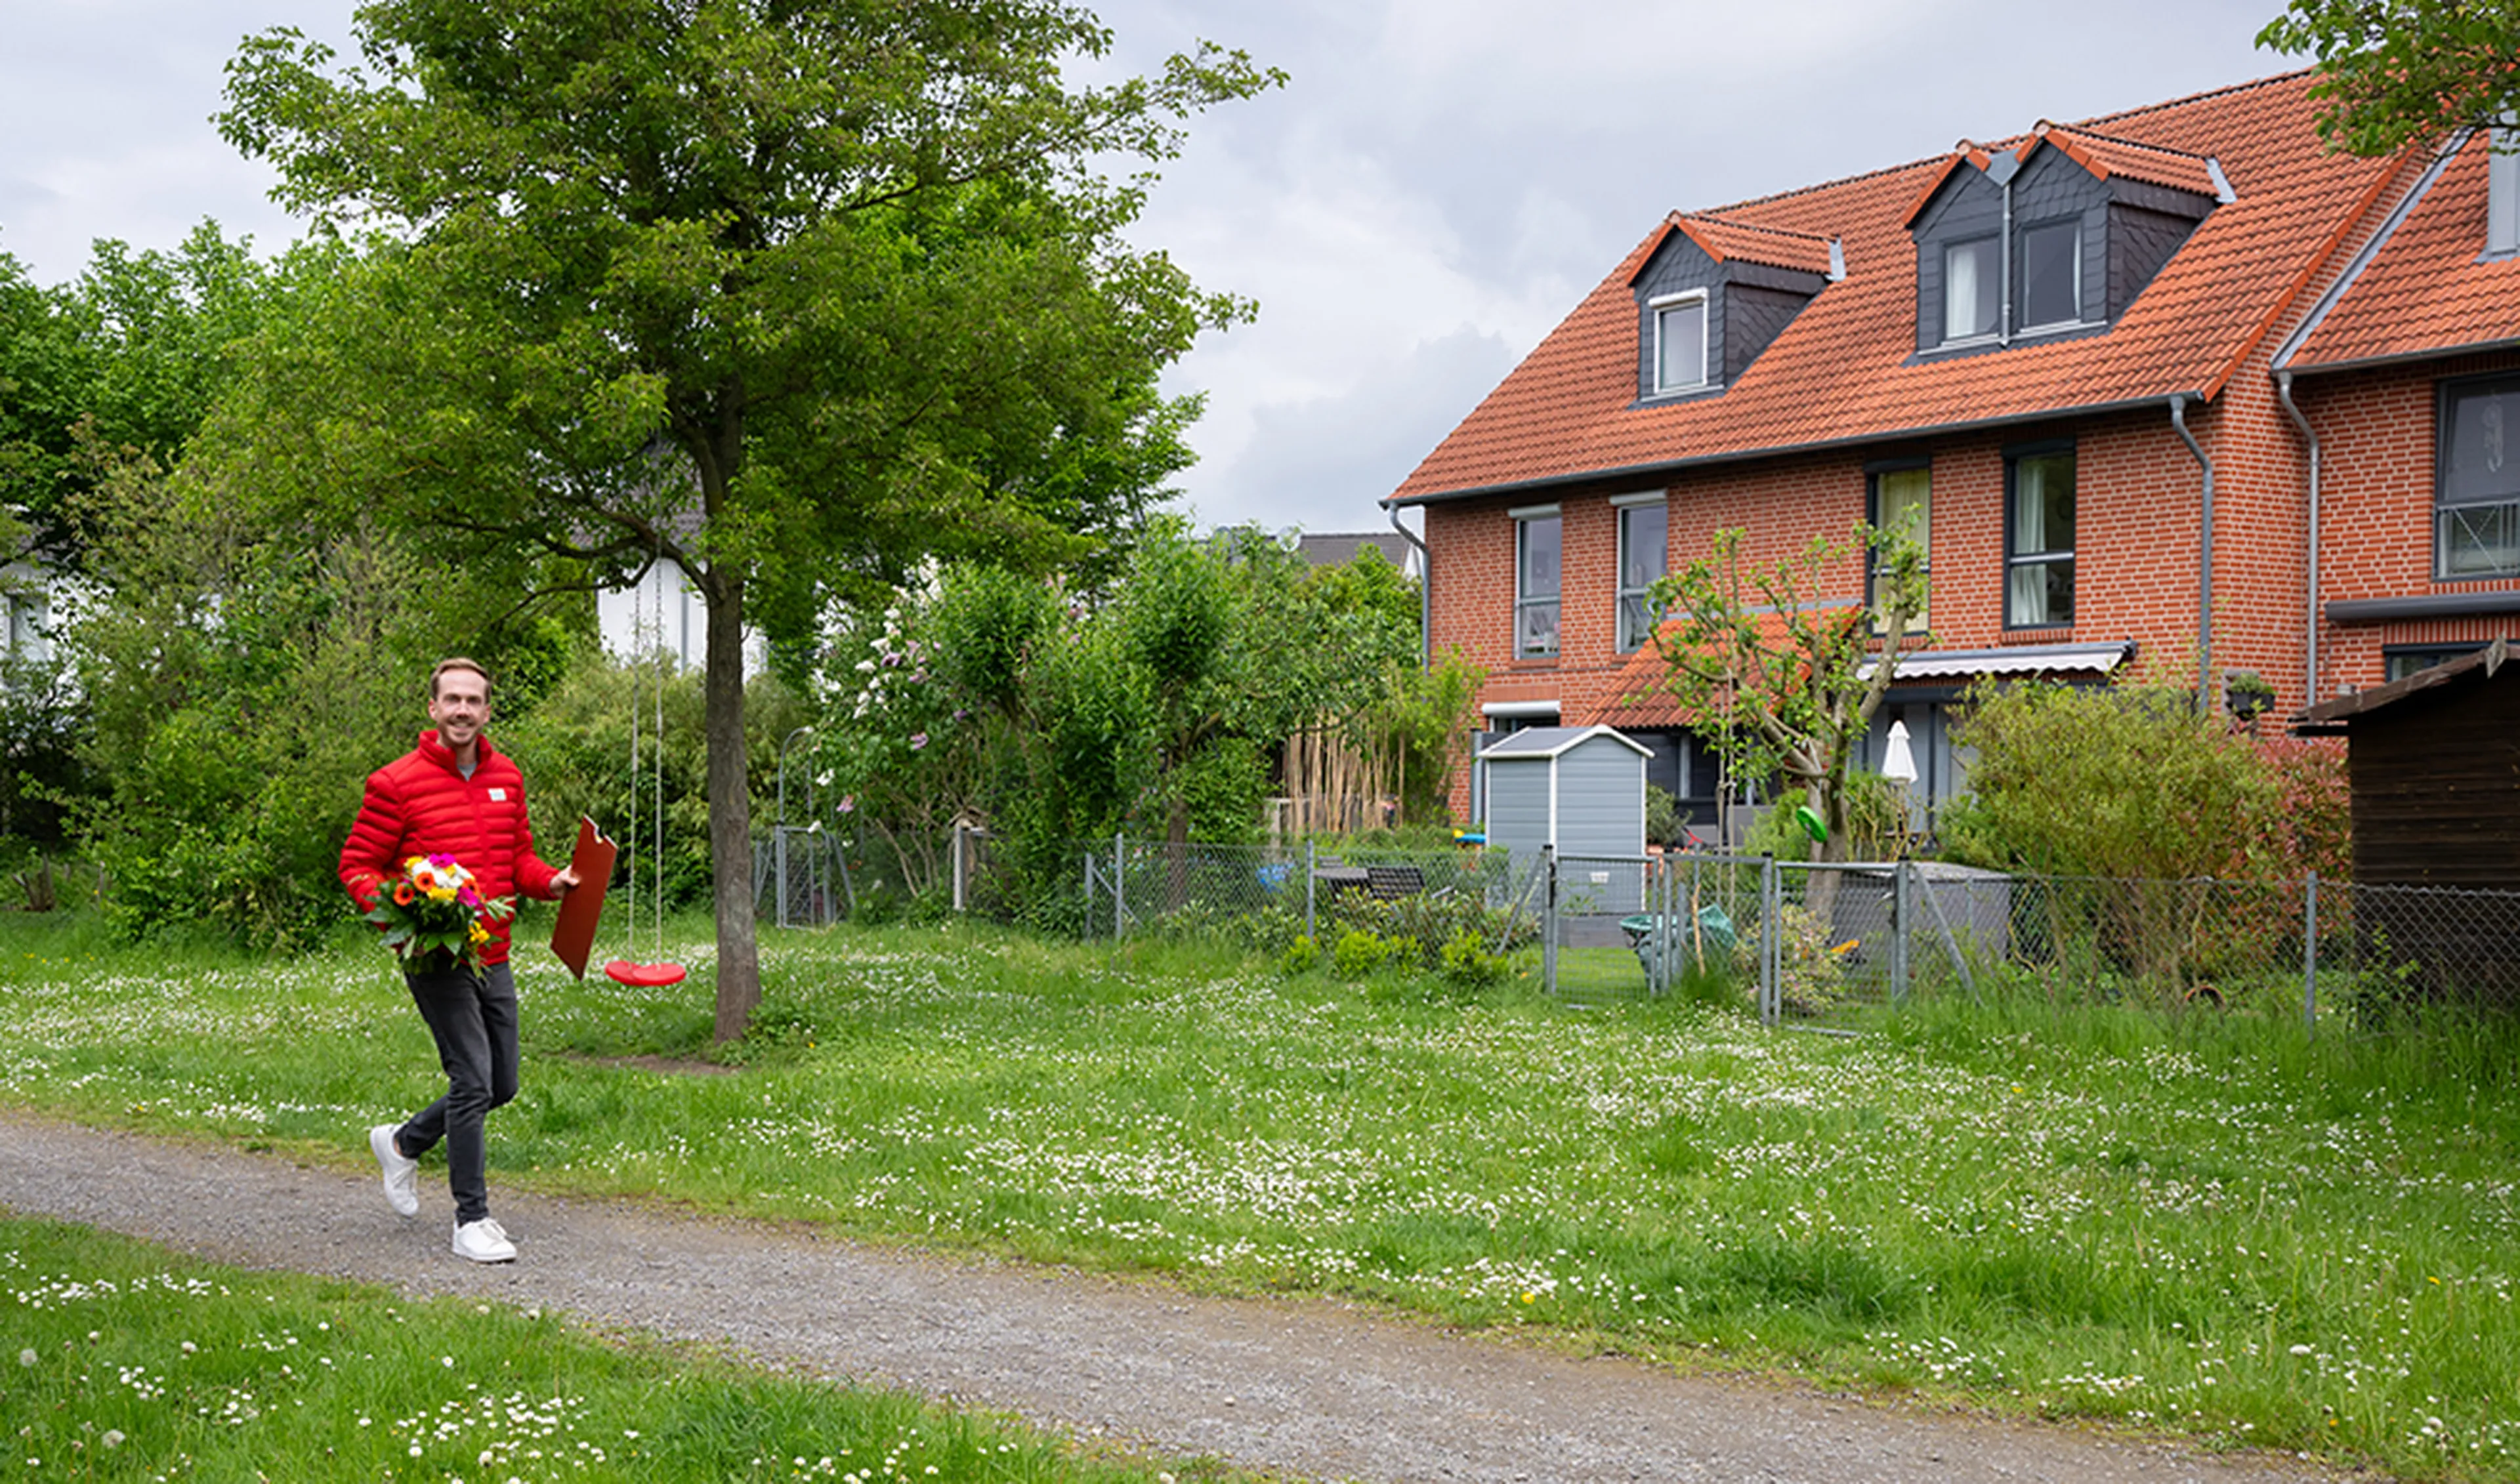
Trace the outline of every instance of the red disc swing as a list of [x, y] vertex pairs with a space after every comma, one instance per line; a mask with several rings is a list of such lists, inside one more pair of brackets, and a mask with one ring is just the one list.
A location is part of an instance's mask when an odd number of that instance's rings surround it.
[[[664, 841], [662, 702], [668, 660], [662, 642], [663, 574], [653, 562], [633, 590], [633, 641], [651, 640], [654, 656], [653, 722], [651, 741], [654, 759], [651, 819], [654, 860], [652, 869], [655, 950], [662, 952], [664, 897], [661, 864]], [[637, 898], [637, 854], [633, 849], [624, 885], [628, 930], [625, 957], [606, 963], [603, 972], [615, 983], [638, 988], [665, 987], [683, 982], [688, 973], [683, 965], [667, 962], [639, 962], [637, 956], [639, 904]], [[630, 712], [629, 825], [623, 838], [635, 842], [638, 836], [640, 777], [638, 672], [634, 667]], [[652, 581], [656, 585], [654, 626], [648, 625], [645, 588]]]

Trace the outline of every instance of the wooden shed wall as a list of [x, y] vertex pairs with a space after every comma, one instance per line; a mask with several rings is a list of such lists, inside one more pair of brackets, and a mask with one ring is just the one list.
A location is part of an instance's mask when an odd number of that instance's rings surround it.
[[2500, 673], [2370, 712], [2352, 721], [2349, 756], [2356, 875], [2359, 884], [2390, 883], [2520, 890], [2520, 676], [2508, 665]]

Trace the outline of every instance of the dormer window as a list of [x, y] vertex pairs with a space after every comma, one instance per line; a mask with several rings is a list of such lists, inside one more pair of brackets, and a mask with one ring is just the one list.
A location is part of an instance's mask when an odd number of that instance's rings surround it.
[[1699, 389], [1707, 383], [1707, 294], [1702, 292], [1657, 298], [1651, 302], [1654, 330], [1654, 391], [1660, 394]]
[[2021, 233], [2021, 279], [2019, 325], [2027, 331], [2081, 323], [2082, 288], [2080, 266], [2081, 222], [2079, 217], [2034, 225]]
[[1944, 249], [1944, 322], [1942, 338], [1946, 343], [1990, 337], [1997, 334], [2001, 296], [2001, 273], [1998, 238], [1988, 236], [1951, 244]]
[[2228, 182], [2212, 158], [2044, 124], [2025, 142], [2011, 149], [1963, 148], [1933, 176], [1907, 218], [1917, 251], [1917, 352], [1994, 348], [2026, 337], [2097, 333], [2116, 321], [2208, 213], [2231, 198]]
[[1844, 273], [1842, 252], [1834, 240], [1794, 231], [1710, 217], [1674, 216], [1665, 236], [1631, 281], [1639, 315], [1638, 402], [1710, 396], [1736, 380], [1811, 300]]

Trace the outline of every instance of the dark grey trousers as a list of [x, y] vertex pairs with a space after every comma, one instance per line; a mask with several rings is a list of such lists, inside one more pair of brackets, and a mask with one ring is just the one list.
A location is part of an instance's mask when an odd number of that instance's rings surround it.
[[459, 1226], [487, 1217], [485, 1114], [513, 1100], [518, 1090], [519, 1062], [518, 999], [510, 967], [503, 962], [475, 971], [460, 968], [448, 972], [405, 974], [411, 993], [434, 1038], [450, 1091], [400, 1126], [394, 1138], [405, 1156], [417, 1158], [443, 1139], [447, 1147], [449, 1181]]

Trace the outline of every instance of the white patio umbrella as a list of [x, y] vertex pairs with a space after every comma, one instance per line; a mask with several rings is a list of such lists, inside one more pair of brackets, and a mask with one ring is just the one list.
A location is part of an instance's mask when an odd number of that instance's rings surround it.
[[1918, 776], [1911, 746], [1909, 732], [1903, 720], [1894, 720], [1888, 731], [1884, 761], [1881, 770], [1885, 778], [1902, 785], [1913, 784]]

